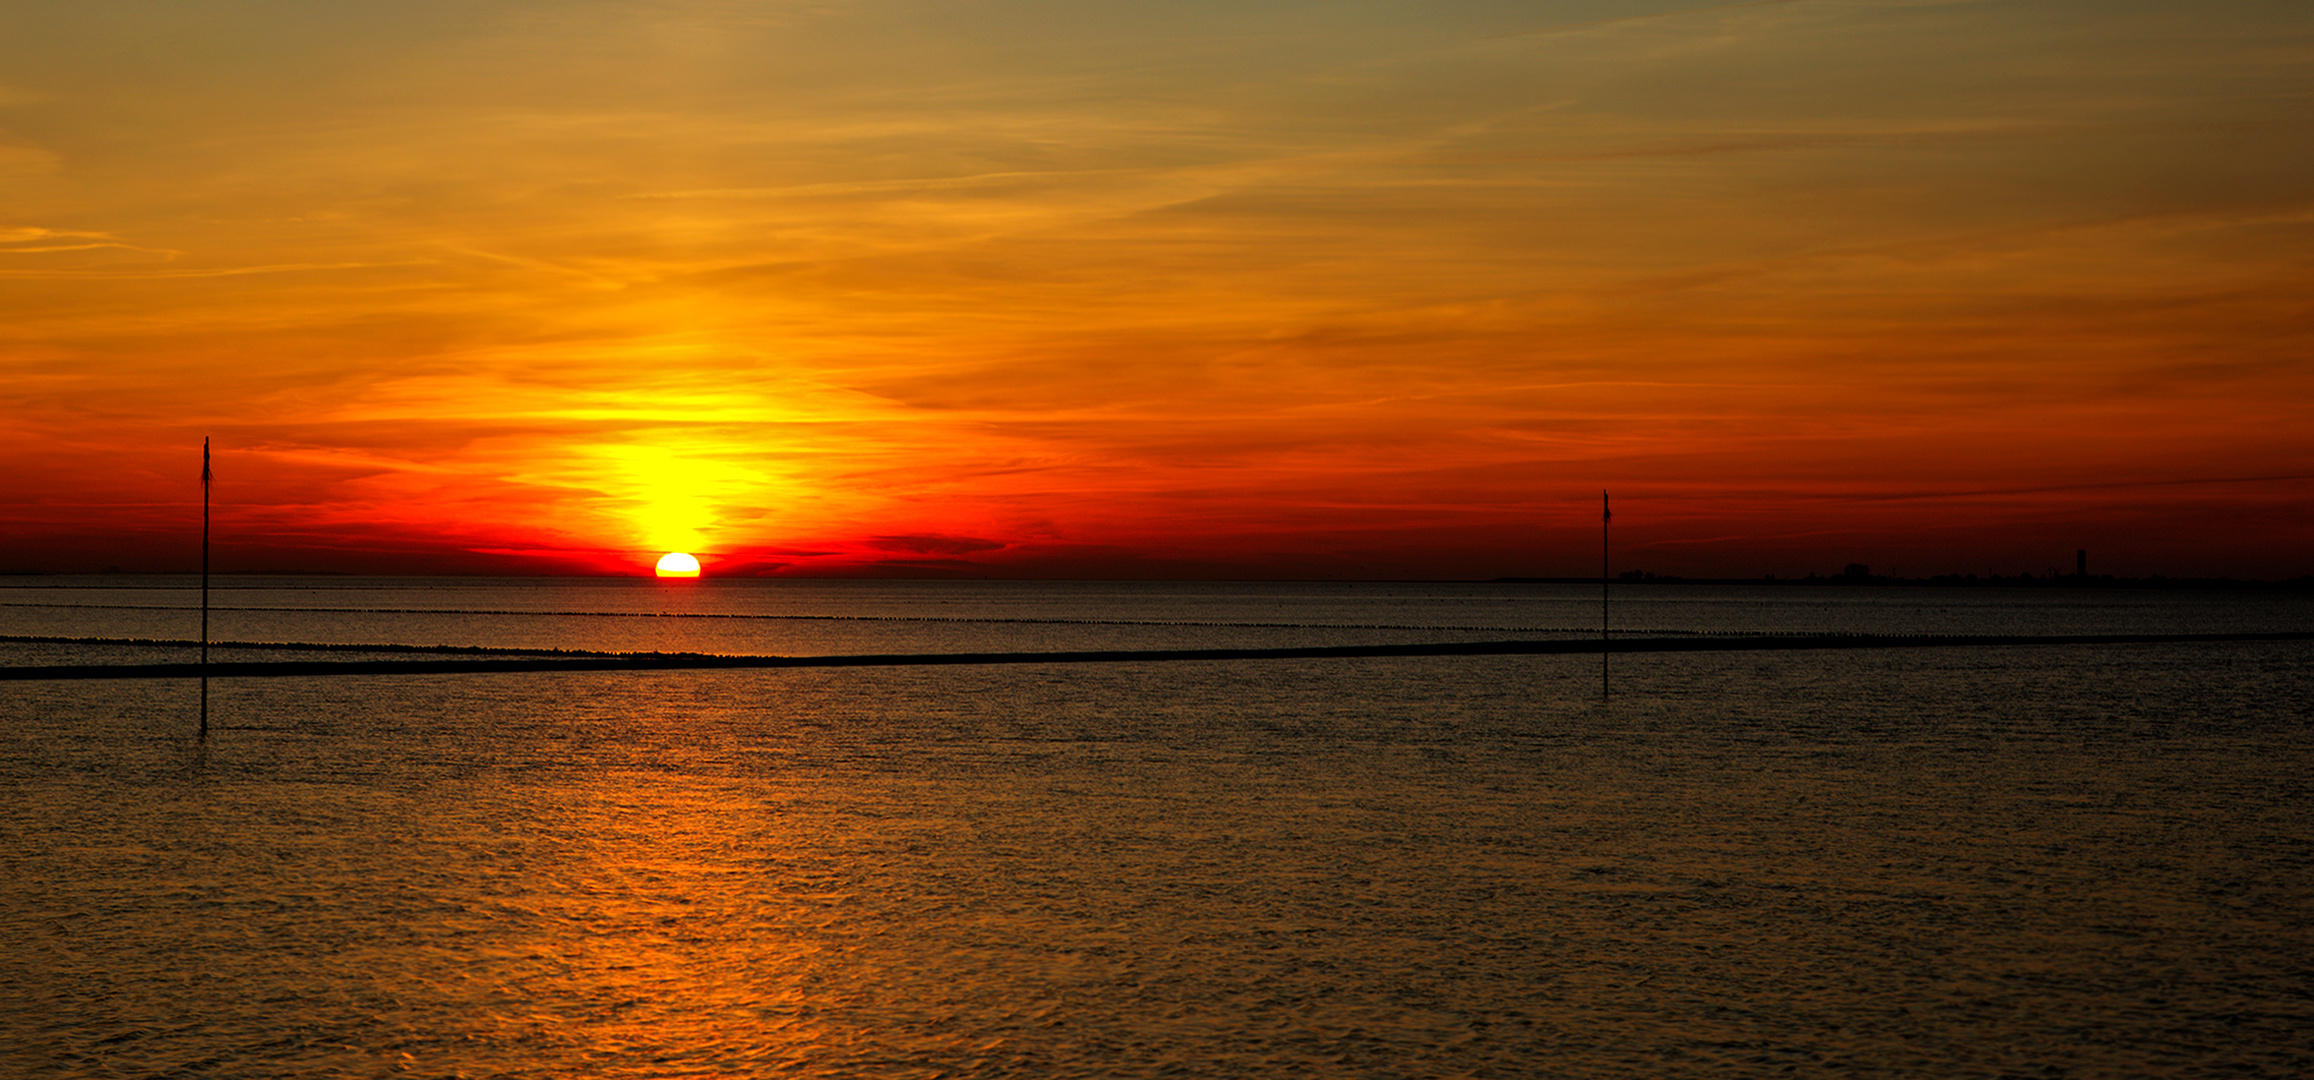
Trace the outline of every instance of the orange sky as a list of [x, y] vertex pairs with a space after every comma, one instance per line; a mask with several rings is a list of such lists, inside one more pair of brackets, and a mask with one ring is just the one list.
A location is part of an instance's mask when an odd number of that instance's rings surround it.
[[334, 6], [283, 0], [8, 3], [0, 54], [0, 570], [187, 569], [197, 564], [200, 439], [215, 438], [221, 569], [638, 573], [679, 547], [719, 573], [1442, 578], [1596, 573], [1598, 491], [1616, 492], [1619, 568], [1713, 577], [1832, 572], [1851, 561], [1905, 574], [2069, 569], [2076, 547], [2103, 573], [2292, 577], [2314, 564], [2314, 5], [2289, 1], [1785, 0], [1706, 7], [1624, 0], [1074, 3], [1040, 0], [477, 0]]

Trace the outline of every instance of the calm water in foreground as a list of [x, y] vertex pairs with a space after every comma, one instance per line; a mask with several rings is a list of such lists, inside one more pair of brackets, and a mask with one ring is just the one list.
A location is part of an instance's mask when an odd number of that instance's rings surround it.
[[[1606, 701], [1597, 657], [1440, 658], [218, 680], [210, 739], [194, 741], [195, 686], [185, 681], [0, 681], [0, 1077], [1458, 1077], [1852, 1074], [1891, 1076], [2289, 1076], [2314, 1070], [2314, 643], [2142, 645], [1618, 656]], [[1597, 631], [1596, 591], [1538, 586], [1094, 585], [239, 580], [216, 594], [215, 636], [246, 641], [443, 644], [796, 653], [1263, 645], [1567, 635]], [[2077, 632], [2309, 629], [2305, 597], [2235, 594], [1676, 587], [1632, 591], [1614, 617], [1634, 631]], [[189, 639], [199, 630], [183, 580], [19, 579], [0, 589], [0, 634]], [[183, 659], [183, 648], [0, 643], [0, 664]]]

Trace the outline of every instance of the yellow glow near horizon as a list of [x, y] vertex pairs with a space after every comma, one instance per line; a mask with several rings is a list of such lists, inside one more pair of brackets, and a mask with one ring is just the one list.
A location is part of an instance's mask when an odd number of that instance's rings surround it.
[[761, 487], [761, 478], [751, 470], [713, 458], [717, 455], [745, 449], [721, 447], [674, 450], [651, 446], [611, 446], [596, 451], [610, 466], [597, 480], [597, 489], [607, 496], [606, 511], [624, 521], [638, 547], [680, 551], [709, 545], [711, 532], [724, 524], [723, 505], [736, 494]]
[[688, 554], [679, 552], [672, 552], [663, 556], [656, 565], [656, 575], [661, 578], [678, 577], [698, 577], [700, 573], [700, 565], [696, 558]]

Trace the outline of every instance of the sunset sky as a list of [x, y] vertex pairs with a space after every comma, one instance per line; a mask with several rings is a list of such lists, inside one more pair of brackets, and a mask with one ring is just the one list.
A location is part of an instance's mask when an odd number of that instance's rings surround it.
[[219, 569], [643, 574], [663, 551], [695, 552], [711, 574], [1466, 578], [1597, 573], [1600, 490], [1614, 491], [1617, 568], [1700, 576], [2047, 571], [2088, 548], [2093, 572], [2283, 578], [2314, 572], [2314, 13], [2305, 0], [1782, 0], [1702, 6], [1622, 0], [1065, 3], [1054, 0], [0, 0], [0, 571], [185, 570], [198, 565], [201, 439], [214, 439]]

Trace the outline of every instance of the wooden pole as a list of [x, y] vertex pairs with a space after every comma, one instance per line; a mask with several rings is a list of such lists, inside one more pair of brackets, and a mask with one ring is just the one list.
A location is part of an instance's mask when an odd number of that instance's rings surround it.
[[1603, 490], [1602, 495], [1602, 646], [1602, 699], [1609, 695], [1609, 611], [1608, 607], [1610, 572], [1608, 527], [1611, 520], [1611, 507], [1607, 491]]
[[201, 479], [203, 494], [202, 574], [201, 582], [200, 715], [199, 737], [205, 741], [209, 731], [208, 684], [210, 549], [210, 491], [212, 480], [209, 439], [205, 436]]

